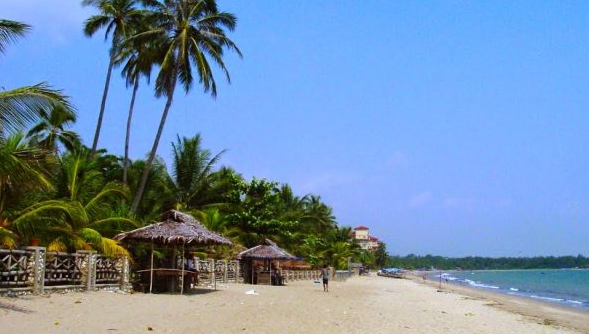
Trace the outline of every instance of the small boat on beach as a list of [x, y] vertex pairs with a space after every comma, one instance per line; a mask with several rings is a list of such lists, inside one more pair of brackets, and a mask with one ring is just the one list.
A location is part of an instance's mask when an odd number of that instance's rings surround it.
[[383, 268], [377, 272], [378, 277], [379, 276], [397, 278], [406, 278], [406, 271], [400, 268]]

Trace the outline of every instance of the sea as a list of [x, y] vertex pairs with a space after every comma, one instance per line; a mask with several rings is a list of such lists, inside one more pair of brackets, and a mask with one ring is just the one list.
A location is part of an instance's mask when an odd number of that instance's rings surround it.
[[[589, 311], [589, 269], [561, 269], [559, 270], [493, 270], [471, 271], [445, 271], [441, 272], [442, 282], [469, 286], [474, 288], [493, 291], [510, 295], [525, 297], [559, 304], [566, 306]], [[430, 273], [430, 279], [440, 280], [440, 273]]]

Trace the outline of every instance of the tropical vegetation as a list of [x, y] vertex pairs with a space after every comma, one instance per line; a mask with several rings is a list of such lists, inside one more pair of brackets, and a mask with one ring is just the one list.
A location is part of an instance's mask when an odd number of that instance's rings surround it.
[[552, 269], [575, 268], [589, 268], [589, 257], [585, 257], [579, 254], [578, 256], [557, 256], [515, 257], [476, 257], [472, 256], [457, 258], [453, 258], [431, 255], [421, 256], [410, 254], [406, 256], [394, 256], [389, 259], [389, 266], [411, 269], [424, 269], [428, 270], [433, 268], [437, 269], [450, 270], [460, 269], [467, 270], [498, 270], [521, 269]]
[[[102, 29], [109, 43], [109, 64], [92, 147], [86, 147], [78, 134], [71, 129], [77, 119], [76, 111], [65, 95], [44, 83], [0, 92], [0, 247], [13, 248], [28, 245], [33, 239], [50, 250], [61, 251], [94, 249], [111, 256], [142, 251], [138, 249], [129, 250], [112, 239], [113, 235], [155, 222], [165, 210], [175, 209], [190, 213], [207, 227], [233, 240], [236, 246], [208, 252], [212, 256], [228, 256], [268, 238], [313, 265], [328, 263], [339, 268], [346, 268], [350, 260], [374, 267], [383, 264], [388, 255], [384, 247], [375, 253], [364, 251], [350, 238], [351, 228], [339, 226], [331, 208], [316, 194], [297, 195], [288, 184], [258, 178], [246, 179], [234, 168], [220, 165], [224, 152], [212, 152], [205, 148], [200, 133], [187, 137], [179, 136], [167, 147], [174, 157], [169, 167], [157, 154], [162, 132], [172, 107], [177, 84], [187, 93], [196, 85], [214, 97], [218, 92], [212, 68], [219, 67], [228, 82], [230, 77], [224, 61], [225, 51], [232, 51], [241, 57], [241, 51], [227, 35], [236, 28], [237, 18], [232, 14], [221, 11], [214, 0], [83, 0], [83, 4], [98, 11], [85, 22], [84, 31], [90, 37]], [[152, 72], [156, 74], [153, 87], [156, 97], [164, 97], [166, 101], [152, 148], [145, 159], [130, 159], [128, 151], [136, 95], [141, 79], [149, 85]], [[132, 87], [126, 130], [124, 156], [113, 155], [97, 146], [112, 73], [118, 66], [128, 87]], [[30, 26], [14, 21], [0, 20], [0, 53], [7, 52], [7, 46], [25, 35]]]

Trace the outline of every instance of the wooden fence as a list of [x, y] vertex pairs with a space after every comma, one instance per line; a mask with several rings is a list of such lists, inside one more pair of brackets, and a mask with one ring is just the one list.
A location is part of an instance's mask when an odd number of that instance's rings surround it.
[[[129, 260], [124, 257], [114, 259], [106, 257], [93, 251], [79, 251], [75, 253], [69, 253], [47, 252], [45, 247], [28, 247], [21, 250], [14, 250], [0, 249], [0, 294], [12, 291], [23, 291], [41, 294], [48, 290], [62, 289], [83, 290], [95, 290], [101, 288], [119, 288], [125, 290], [130, 289], [129, 278]], [[212, 260], [196, 260], [195, 264], [198, 271], [199, 285], [212, 286], [218, 283], [244, 283], [242, 264], [238, 261]], [[321, 272], [317, 270], [280, 270], [284, 282], [303, 280], [315, 280], [321, 278]], [[343, 273], [334, 274], [335, 279], [345, 279]]]
[[236, 283], [243, 282], [242, 272], [240, 269], [239, 261], [207, 259], [209, 260], [196, 260], [199, 281], [199, 285], [214, 285], [217, 283]]
[[93, 251], [80, 251], [73, 253], [47, 252], [45, 247], [29, 247], [22, 250], [14, 250], [0, 249], [0, 293], [5, 293], [9, 291], [27, 291], [37, 294], [43, 293], [47, 290], [64, 289], [94, 290], [99, 288], [114, 287], [125, 289], [129, 289], [129, 263], [126, 257], [114, 259], [108, 258]]
[[321, 271], [317, 270], [282, 270], [281, 273], [283, 278], [283, 282], [287, 283], [287, 282], [291, 281], [306, 280], [315, 280], [321, 278]]

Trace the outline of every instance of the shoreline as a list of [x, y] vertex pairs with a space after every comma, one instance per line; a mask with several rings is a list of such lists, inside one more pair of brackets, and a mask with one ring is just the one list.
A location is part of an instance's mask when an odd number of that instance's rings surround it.
[[[0, 334], [9, 333], [137, 333], [190, 333], [215, 334], [238, 333], [319, 333], [323, 334], [358, 333], [388, 334], [392, 333], [415, 334], [572, 334], [589, 333], [589, 322], [583, 327], [566, 322], [566, 314], [554, 314], [547, 318], [541, 318], [539, 303], [529, 301], [524, 303], [535, 317], [527, 316], [525, 310], [508, 311], [503, 300], [492, 296], [476, 296], [472, 290], [458, 291], [445, 286], [443, 293], [438, 293], [434, 284], [420, 284], [414, 279], [395, 279], [371, 275], [352, 278], [345, 282], [329, 282], [329, 293], [323, 292], [322, 285], [309, 281], [294, 281], [283, 287], [229, 283], [218, 285], [218, 290], [200, 289], [186, 295], [133, 293], [129, 294], [104, 291], [62, 293], [38, 296], [30, 295], [14, 298], [0, 298]], [[589, 318], [583, 313], [583, 320]]]
[[[558, 303], [546, 301], [524, 296], [509, 295], [498, 291], [483, 289], [452, 283], [442, 282], [442, 292], [447, 292], [454, 293], [472, 298], [488, 301], [488, 306], [494, 307], [502, 310], [521, 315], [538, 324], [552, 324], [589, 334], [589, 310], [585, 310], [578, 308], [565, 306]], [[429, 279], [423, 282], [422, 276], [410, 273], [408, 273], [407, 278], [415, 283], [437, 289], [438, 291], [440, 282]]]
[[[457, 272], [459, 277], [462, 275], [462, 278], [454, 278], [449, 280], [445, 280], [446, 284], [465, 287], [483, 291], [487, 291], [497, 293], [539, 301], [546, 302], [550, 305], [559, 305], [565, 308], [570, 308], [577, 310], [589, 312], [589, 300], [585, 301], [586, 298], [573, 297], [563, 294], [545, 295], [543, 291], [529, 292], [521, 292], [519, 287], [510, 287], [508, 292], [505, 287], [501, 288], [495, 283], [486, 281], [484, 282], [475, 282], [464, 277], [464, 272], [481, 273], [512, 272], [525, 272], [532, 271], [544, 273], [570, 271], [581, 271], [589, 273], [589, 268], [565, 268], [561, 269], [495, 269], [473, 270], [443, 270], [443, 275], [453, 276]], [[439, 282], [439, 271], [408, 271], [406, 272], [421, 276], [426, 275], [429, 280]]]

